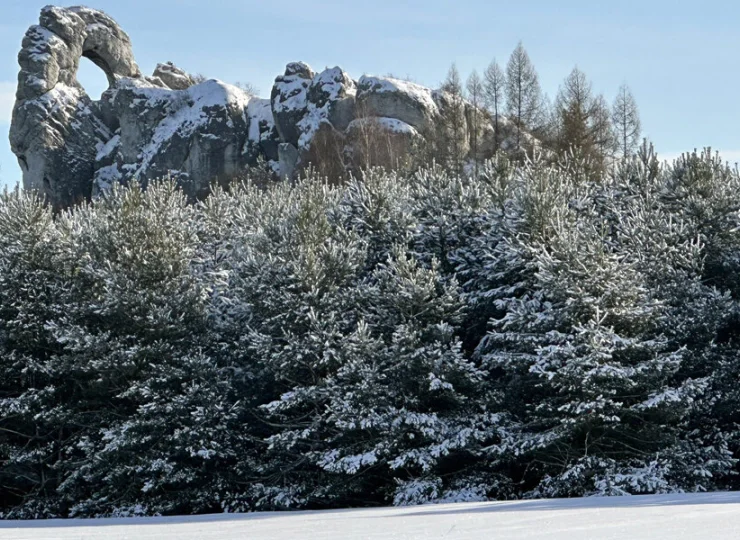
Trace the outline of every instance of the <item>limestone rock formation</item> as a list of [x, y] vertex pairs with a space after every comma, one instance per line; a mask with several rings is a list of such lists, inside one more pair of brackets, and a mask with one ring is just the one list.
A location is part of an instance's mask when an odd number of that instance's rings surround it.
[[129, 39], [113, 20], [100, 12], [80, 7], [65, 9], [46, 6], [41, 13], [39, 25], [32, 26], [24, 37], [18, 59], [21, 68], [10, 134], [11, 147], [18, 159], [23, 172], [24, 187], [44, 192], [59, 207], [90, 196], [97, 147], [107, 142], [113, 135], [96, 113], [93, 103], [77, 81], [76, 74], [81, 56], [86, 56], [103, 69], [110, 83], [125, 77], [137, 78], [141, 75], [134, 60]]
[[[197, 197], [206, 193], [212, 180], [235, 173], [257, 156], [244, 153], [250, 130], [250, 97], [236, 87], [210, 80], [196, 86], [190, 75], [170, 63], [158, 65], [152, 77], [143, 77], [136, 63], [128, 36], [111, 18], [99, 11], [81, 7], [64, 8], [47, 7], [42, 10], [39, 23], [28, 30], [19, 55], [20, 75], [10, 134], [11, 146], [21, 165], [25, 188], [40, 190], [56, 207], [63, 207], [96, 194], [114, 182], [145, 181], [164, 176], [175, 177], [190, 196]], [[97, 103], [90, 99], [75, 77], [82, 56], [93, 61], [107, 76], [109, 88]], [[267, 115], [262, 110], [255, 124], [258, 147], [277, 160], [277, 136], [269, 125], [258, 126]]]
[[174, 177], [188, 195], [196, 198], [208, 193], [210, 181], [236, 173], [246, 165], [242, 153], [248, 133], [248, 118], [246, 113], [250, 98], [236, 87], [212, 80], [180, 90], [155, 87], [140, 81], [121, 80], [110, 100], [120, 124], [115, 136], [96, 154], [93, 193], [106, 189], [114, 182], [128, 182], [132, 177], [144, 182], [166, 176]]
[[363, 111], [363, 116], [395, 118], [419, 130], [430, 129], [439, 112], [439, 108], [434, 100], [434, 91], [414, 83], [387, 77], [378, 77], [364, 76], [359, 80], [357, 100], [359, 109]]
[[298, 125], [305, 115], [308, 101], [308, 89], [312, 82], [314, 73], [309, 66], [302, 62], [295, 62], [287, 65], [284, 74], [276, 78], [271, 94], [271, 105], [277, 131], [282, 142], [298, 146], [300, 131]]
[[189, 74], [176, 66], [171, 62], [157, 64], [152, 76], [154, 79], [158, 79], [165, 86], [174, 90], [184, 90], [195, 84], [193, 77]]
[[[117, 182], [144, 182], [167, 176], [175, 179], [189, 196], [196, 198], [207, 194], [212, 182], [228, 178], [263, 160], [276, 175], [289, 178], [319, 155], [335, 155], [343, 168], [345, 159], [362, 167], [379, 161], [393, 163], [417, 141], [431, 132], [445, 105], [445, 96], [437, 91], [395, 78], [363, 76], [357, 82], [337, 66], [317, 73], [302, 61], [288, 64], [283, 74], [276, 78], [269, 100], [250, 95], [236, 87], [213, 79], [196, 84], [196, 79], [170, 62], [157, 65], [151, 76], [143, 76], [136, 64], [129, 37], [107, 14], [86, 7], [48, 7], [42, 9], [39, 23], [27, 30], [18, 59], [21, 68], [10, 134], [11, 146], [23, 170], [24, 187], [41, 191], [54, 206], [61, 208], [98, 194]], [[110, 86], [97, 102], [91, 99], [76, 79], [80, 58], [87, 57], [105, 72]]]

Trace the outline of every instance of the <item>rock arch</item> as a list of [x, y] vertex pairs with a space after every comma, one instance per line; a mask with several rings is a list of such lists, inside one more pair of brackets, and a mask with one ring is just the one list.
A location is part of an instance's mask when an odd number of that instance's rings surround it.
[[24, 187], [43, 192], [55, 206], [62, 207], [90, 196], [97, 147], [111, 138], [112, 134], [77, 79], [80, 59], [84, 56], [93, 61], [106, 75], [110, 87], [120, 78], [142, 78], [141, 73], [135, 61], [129, 36], [105, 13], [85, 7], [64, 8], [49, 6], [42, 9], [38, 25], [32, 26], [25, 35], [18, 58], [20, 70], [10, 133], [11, 148], [18, 158], [24, 177]]
[[78, 15], [85, 23], [85, 36], [82, 45], [81, 55], [89, 59], [104, 72], [109, 82], [109, 86], [113, 86], [118, 78], [140, 78], [142, 75], [134, 59], [131, 41], [129, 37], [118, 25], [115, 21], [103, 12], [84, 7], [73, 7], [68, 10]]

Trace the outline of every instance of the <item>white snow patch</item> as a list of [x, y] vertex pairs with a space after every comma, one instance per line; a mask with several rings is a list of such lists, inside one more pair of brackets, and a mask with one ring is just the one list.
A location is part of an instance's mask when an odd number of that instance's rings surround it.
[[269, 136], [269, 132], [274, 124], [274, 120], [271, 107], [270, 100], [254, 97], [249, 102], [247, 108], [247, 113], [249, 125], [248, 132], [248, 140], [256, 143]]
[[115, 164], [98, 169], [95, 174], [94, 182], [98, 195], [112, 188], [113, 185], [119, 182], [122, 178], [122, 175]]
[[363, 118], [356, 119], [349, 123], [347, 131], [350, 132], [354, 129], [358, 129], [368, 126], [377, 125], [392, 133], [402, 134], [406, 134], [411, 136], [415, 136], [419, 135], [418, 130], [412, 126], [398, 119], [386, 117], [365, 117]]
[[307, 90], [312, 80], [303, 78], [297, 75], [290, 75], [288, 76], [283, 76], [281, 81], [275, 82], [279, 92], [273, 101], [273, 109], [276, 113], [285, 112], [290, 112], [305, 109], [307, 101]]
[[0, 521], [0, 536], [5, 540], [22, 540], [41, 539], [73, 540], [148, 538], [160, 540], [235, 540], [246, 538], [273, 540], [292, 538], [319, 538], [326, 540], [392, 539], [397, 540], [427, 539], [468, 540], [487, 538], [502, 540], [625, 540], [694, 540], [699, 539], [736, 540], [740, 530], [740, 493], [710, 493], [706, 494], [688, 494], [446, 504], [403, 507], [325, 511], [206, 515], [181, 517], [119, 518], [94, 520]]
[[96, 156], [96, 161], [99, 161], [109, 156], [117, 147], [120, 141], [120, 135], [118, 134], [113, 137], [106, 143], [100, 147]]

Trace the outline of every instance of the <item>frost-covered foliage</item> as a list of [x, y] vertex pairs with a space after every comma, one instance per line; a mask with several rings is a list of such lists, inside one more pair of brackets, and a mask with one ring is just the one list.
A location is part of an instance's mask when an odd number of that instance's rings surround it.
[[738, 453], [740, 297], [740, 177], [710, 154], [693, 154], [661, 167], [648, 147], [604, 177], [591, 179], [583, 162], [512, 164], [502, 156], [481, 166], [476, 178], [460, 178], [434, 167], [411, 175], [372, 170], [340, 187], [311, 176], [294, 184], [232, 186], [193, 206], [170, 183], [116, 188], [100, 200], [56, 216], [33, 194], [15, 191], [0, 199], [0, 517], [113, 516], [466, 501], [500, 498], [636, 494], [735, 488]]

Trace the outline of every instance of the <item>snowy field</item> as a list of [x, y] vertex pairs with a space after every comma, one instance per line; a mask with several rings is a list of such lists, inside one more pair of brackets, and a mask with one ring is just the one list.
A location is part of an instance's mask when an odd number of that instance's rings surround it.
[[575, 540], [646, 539], [659, 540], [740, 539], [740, 492], [707, 494], [648, 496], [434, 505], [413, 507], [311, 512], [234, 514], [163, 518], [80, 520], [55, 520], [32, 522], [0, 522], [0, 540], [28, 540], [149, 539], [164, 540], [321, 539], [332, 540], [381, 539], [406, 540], [410, 539], [489, 540], [519, 539]]

